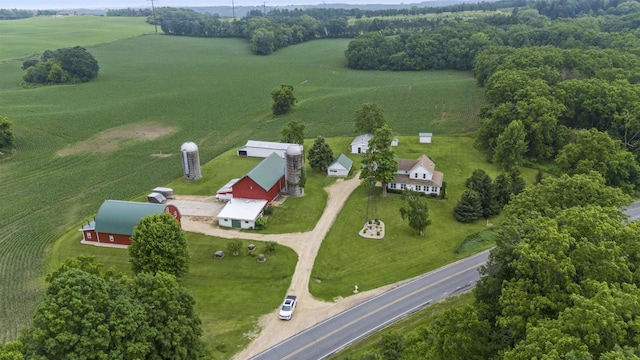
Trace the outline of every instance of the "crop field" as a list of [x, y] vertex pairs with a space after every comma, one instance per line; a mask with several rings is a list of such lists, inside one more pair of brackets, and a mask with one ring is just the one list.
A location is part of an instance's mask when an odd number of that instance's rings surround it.
[[[415, 134], [420, 131], [431, 131], [439, 135], [472, 132], [478, 125], [477, 111], [484, 98], [470, 73], [448, 71], [399, 73], [355, 71], [345, 68], [343, 53], [349, 40], [323, 40], [293, 46], [266, 57], [251, 56], [247, 42], [236, 39], [203, 39], [149, 35], [116, 40], [97, 30], [109, 26], [102, 18], [88, 17], [95, 32], [91, 39], [72, 31], [63, 36], [43, 27], [39, 46], [35, 41], [27, 50], [17, 41], [3, 37], [0, 67], [0, 112], [13, 122], [18, 151], [11, 157], [0, 160], [0, 192], [3, 202], [0, 221], [0, 340], [15, 339], [20, 328], [28, 322], [43, 290], [43, 265], [56, 238], [93, 217], [104, 199], [129, 199], [146, 194], [154, 187], [167, 184], [181, 177], [179, 149], [184, 140], [198, 143], [203, 164], [229, 149], [242, 145], [247, 139], [278, 140], [281, 127], [294, 118], [307, 124], [306, 135], [310, 138], [355, 135], [351, 116], [365, 100], [375, 102], [384, 109], [387, 121], [397, 134]], [[101, 64], [98, 80], [85, 84], [28, 89], [21, 86], [21, 57], [38, 51], [77, 44], [85, 45]], [[293, 84], [298, 103], [290, 114], [275, 118], [270, 114], [271, 91], [281, 84]], [[185, 192], [192, 186], [197, 193], [198, 183], [184, 184]], [[132, 25], [128, 19], [117, 18], [122, 24], [126, 28]], [[87, 27], [69, 22], [65, 26]], [[33, 30], [29, 25], [23, 31]]]
[[153, 26], [145, 22], [146, 18], [126, 18], [83, 16], [51, 17], [36, 17], [25, 19], [0, 21], [0, 62], [41, 52], [47, 49], [53, 50], [59, 48], [77, 46], [89, 46], [99, 43], [105, 43], [146, 33], [151, 33], [155, 31]]

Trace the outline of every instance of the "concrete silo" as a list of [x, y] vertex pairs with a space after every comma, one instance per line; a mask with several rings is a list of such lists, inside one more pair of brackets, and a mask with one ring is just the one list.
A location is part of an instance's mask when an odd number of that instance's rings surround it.
[[181, 146], [182, 160], [182, 164], [184, 176], [185, 180], [197, 180], [202, 177], [201, 172], [200, 165], [198, 148], [196, 144], [192, 142], [186, 142]]
[[285, 157], [286, 167], [285, 176], [287, 184], [287, 193], [289, 196], [298, 197], [304, 195], [304, 188], [300, 186], [300, 182], [304, 169], [304, 162], [303, 149], [301, 145], [290, 145], [285, 152]]

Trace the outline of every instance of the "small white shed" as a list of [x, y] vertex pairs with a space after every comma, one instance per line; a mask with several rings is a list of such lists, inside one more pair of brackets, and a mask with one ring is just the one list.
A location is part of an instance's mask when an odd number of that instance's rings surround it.
[[399, 140], [397, 137], [393, 139], [391, 143], [392, 148], [393, 147], [397, 147], [399, 144]]
[[223, 208], [218, 215], [218, 220], [219, 226], [242, 229], [250, 229], [255, 227], [255, 221], [262, 215], [263, 211], [267, 204], [267, 200], [232, 198]]
[[426, 133], [419, 133], [419, 143], [431, 143], [432, 141], [432, 133], [428, 133], [424, 132]]
[[340, 154], [329, 166], [327, 169], [327, 175], [335, 177], [347, 177], [352, 167], [353, 161], [344, 154]]
[[371, 134], [364, 134], [357, 136], [352, 142], [350, 146], [351, 146], [351, 153], [356, 154], [360, 154], [366, 152], [369, 146], [369, 141], [372, 139], [373, 135]]

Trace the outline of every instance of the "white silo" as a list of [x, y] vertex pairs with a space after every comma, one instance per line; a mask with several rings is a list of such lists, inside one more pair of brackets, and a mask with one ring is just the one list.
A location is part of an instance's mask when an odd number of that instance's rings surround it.
[[198, 148], [196, 144], [192, 142], [186, 142], [181, 146], [182, 160], [182, 164], [184, 175], [185, 180], [197, 180], [202, 177], [201, 172], [200, 165]]
[[285, 154], [286, 170], [285, 175], [287, 186], [287, 194], [291, 196], [298, 197], [304, 195], [304, 184], [300, 185], [301, 177], [304, 170], [304, 162], [303, 149], [301, 145], [292, 145], [287, 148]]

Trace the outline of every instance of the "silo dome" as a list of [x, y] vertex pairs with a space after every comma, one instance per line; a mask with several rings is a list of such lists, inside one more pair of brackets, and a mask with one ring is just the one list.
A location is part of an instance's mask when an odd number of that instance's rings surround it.
[[183, 152], [193, 152], [198, 151], [198, 149], [197, 145], [193, 142], [189, 142], [191, 141], [187, 142], [186, 141], [183, 145], [182, 143], [181, 150]]
[[304, 192], [304, 187], [299, 185], [304, 167], [303, 149], [301, 145], [294, 144], [287, 147], [285, 154], [285, 160], [286, 164], [285, 175], [287, 182], [287, 193], [291, 196], [296, 197], [303, 196]]
[[184, 175], [185, 180], [197, 180], [202, 177], [201, 173], [199, 156], [198, 149], [197, 145], [192, 142], [186, 142], [181, 146], [182, 160], [182, 164]]
[[302, 147], [299, 145], [290, 145], [286, 150], [286, 155], [293, 156], [297, 156], [302, 155]]

